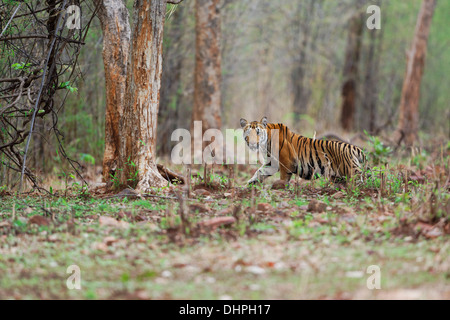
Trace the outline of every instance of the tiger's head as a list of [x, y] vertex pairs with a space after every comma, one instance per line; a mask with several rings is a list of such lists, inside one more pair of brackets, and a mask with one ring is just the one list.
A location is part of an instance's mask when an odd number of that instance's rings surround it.
[[257, 151], [258, 149], [262, 149], [266, 147], [268, 135], [267, 130], [267, 126], [268, 122], [267, 117], [263, 117], [259, 122], [257, 121], [248, 122], [248, 121], [242, 118], [240, 120], [240, 124], [243, 129], [243, 135], [247, 145], [251, 151]]

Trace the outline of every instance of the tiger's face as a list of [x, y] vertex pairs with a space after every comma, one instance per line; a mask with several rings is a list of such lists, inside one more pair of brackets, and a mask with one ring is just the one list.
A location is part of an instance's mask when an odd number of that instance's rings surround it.
[[243, 135], [247, 145], [251, 151], [256, 151], [259, 149], [263, 149], [266, 147], [268, 134], [267, 133], [267, 124], [268, 122], [266, 117], [263, 117], [260, 122], [256, 121], [249, 122], [241, 117], [240, 124], [243, 129]]

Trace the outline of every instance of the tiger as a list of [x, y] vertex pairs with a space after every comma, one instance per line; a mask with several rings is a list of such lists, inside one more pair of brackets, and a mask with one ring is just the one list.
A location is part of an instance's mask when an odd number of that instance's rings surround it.
[[[294, 174], [304, 179], [309, 180], [320, 175], [331, 178], [334, 181], [340, 181], [351, 178], [362, 172], [362, 166], [366, 161], [366, 157], [362, 149], [358, 147], [342, 141], [334, 141], [321, 140], [310, 138], [294, 133], [285, 125], [281, 123], [268, 123], [267, 117], [263, 117], [260, 121], [253, 121], [249, 122], [241, 117], [240, 124], [243, 129], [243, 135], [246, 144], [251, 151], [259, 151], [263, 154], [265, 162], [255, 173], [247, 183], [249, 185], [264, 181], [264, 179], [280, 171], [280, 178], [288, 183]], [[272, 142], [271, 137], [276, 135], [277, 133], [279, 138], [278, 145], [278, 155], [271, 155]], [[277, 162], [275, 166], [271, 161]]]

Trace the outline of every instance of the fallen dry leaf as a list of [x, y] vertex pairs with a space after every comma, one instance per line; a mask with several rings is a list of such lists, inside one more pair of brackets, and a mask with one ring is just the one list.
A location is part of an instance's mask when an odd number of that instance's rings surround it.
[[259, 203], [257, 206], [257, 210], [259, 210], [263, 212], [266, 212], [273, 209], [273, 207], [268, 203]]
[[436, 227], [428, 231], [426, 231], [424, 232], [424, 236], [430, 239], [436, 238], [442, 236], [443, 234], [441, 230], [438, 228]]
[[326, 210], [327, 206], [325, 203], [314, 199], [313, 200], [312, 199], [308, 205], [307, 211], [310, 212], [323, 212]]
[[110, 226], [114, 227], [125, 228], [129, 227], [129, 223], [125, 221], [119, 221], [111, 217], [103, 216], [102, 215], [99, 219], [99, 222], [100, 226]]
[[421, 222], [417, 222], [414, 228], [414, 229], [419, 230], [425, 231], [429, 231], [429, 230], [433, 229], [433, 226], [427, 223]]
[[208, 196], [212, 194], [208, 191], [204, 189], [195, 189], [197, 190], [193, 191], [194, 194], [198, 196]]
[[285, 188], [289, 185], [288, 184], [285, 180], [279, 180], [275, 181], [272, 185], [272, 189], [275, 190], [282, 190], [287, 189]]
[[105, 237], [103, 240], [103, 243], [107, 245], [107, 246], [111, 246], [113, 243], [117, 242], [117, 239], [116, 238], [112, 236], [107, 236], [109, 237]]
[[345, 194], [341, 191], [339, 191], [335, 193], [330, 197], [337, 199], [340, 199], [345, 197]]
[[247, 266], [245, 270], [250, 273], [257, 275], [261, 275], [265, 273], [265, 270], [262, 268], [258, 266], [253, 265], [251, 266]]
[[58, 235], [54, 234], [50, 235], [49, 235], [47, 239], [49, 242], [57, 242], [59, 240]]
[[229, 204], [230, 203], [226, 200], [221, 200], [217, 203], [220, 205], [225, 206]]
[[211, 209], [207, 206], [203, 204], [199, 203], [194, 203], [189, 205], [189, 208], [191, 212], [196, 212], [203, 213], [210, 212]]
[[9, 227], [10, 226], [10, 222], [8, 221], [3, 221], [1, 222], [0, 223], [0, 227]]
[[216, 215], [220, 215], [223, 216], [231, 214], [233, 210], [231, 207], [226, 207], [228, 208], [225, 208], [221, 210], [216, 212]]
[[28, 220], [29, 224], [35, 224], [39, 226], [49, 226], [51, 223], [52, 222], [48, 219], [42, 216], [38, 215], [34, 215]]
[[228, 216], [226, 217], [219, 217], [201, 221], [198, 224], [198, 225], [209, 228], [214, 228], [223, 225], [228, 225], [232, 224], [236, 222], [236, 219], [233, 217]]
[[108, 246], [104, 243], [93, 243], [92, 248], [93, 249], [95, 250], [99, 250], [104, 252], [108, 252]]

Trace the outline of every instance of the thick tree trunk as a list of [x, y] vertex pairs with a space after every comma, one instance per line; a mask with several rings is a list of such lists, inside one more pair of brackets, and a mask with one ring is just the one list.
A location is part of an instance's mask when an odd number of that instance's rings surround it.
[[105, 74], [106, 98], [105, 141], [105, 148], [103, 162], [103, 177], [104, 181], [110, 181], [116, 172], [119, 155], [119, 145], [120, 141], [119, 130], [119, 120], [123, 115], [126, 93], [126, 89], [127, 67], [131, 34], [128, 11], [122, 0], [96, 0], [100, 2], [100, 7], [98, 15], [101, 23], [103, 34], [103, 58]]
[[363, 28], [363, 18], [362, 14], [358, 12], [350, 19], [346, 53], [344, 71], [344, 83], [342, 89], [342, 103], [341, 124], [344, 130], [352, 130], [354, 126], [355, 111], [355, 107], [357, 95], [358, 68], [361, 46], [361, 39]]
[[153, 187], [163, 187], [168, 183], [159, 173], [156, 166], [156, 138], [160, 88], [161, 84], [163, 27], [166, 10], [166, 0], [136, 0], [134, 6], [134, 27], [128, 67], [127, 88], [127, 97], [123, 116], [120, 120], [120, 154], [119, 159], [120, 181], [122, 185], [129, 185], [141, 192], [147, 192]]
[[400, 105], [399, 124], [394, 138], [399, 145], [402, 141], [408, 146], [412, 146], [417, 138], [419, 122], [419, 109], [420, 89], [421, 81], [424, 70], [428, 39], [431, 22], [436, 4], [436, 0], [424, 0], [419, 13], [416, 26], [414, 38], [411, 49], [407, 54], [407, 63], [406, 72], [403, 85]]
[[197, 120], [202, 122], [202, 126], [203, 132], [211, 128], [220, 128], [222, 123], [221, 118], [221, 57], [220, 46], [221, 28], [219, 8], [220, 0], [196, 0], [196, 54], [195, 77], [194, 100], [194, 106], [192, 114], [192, 123]]

